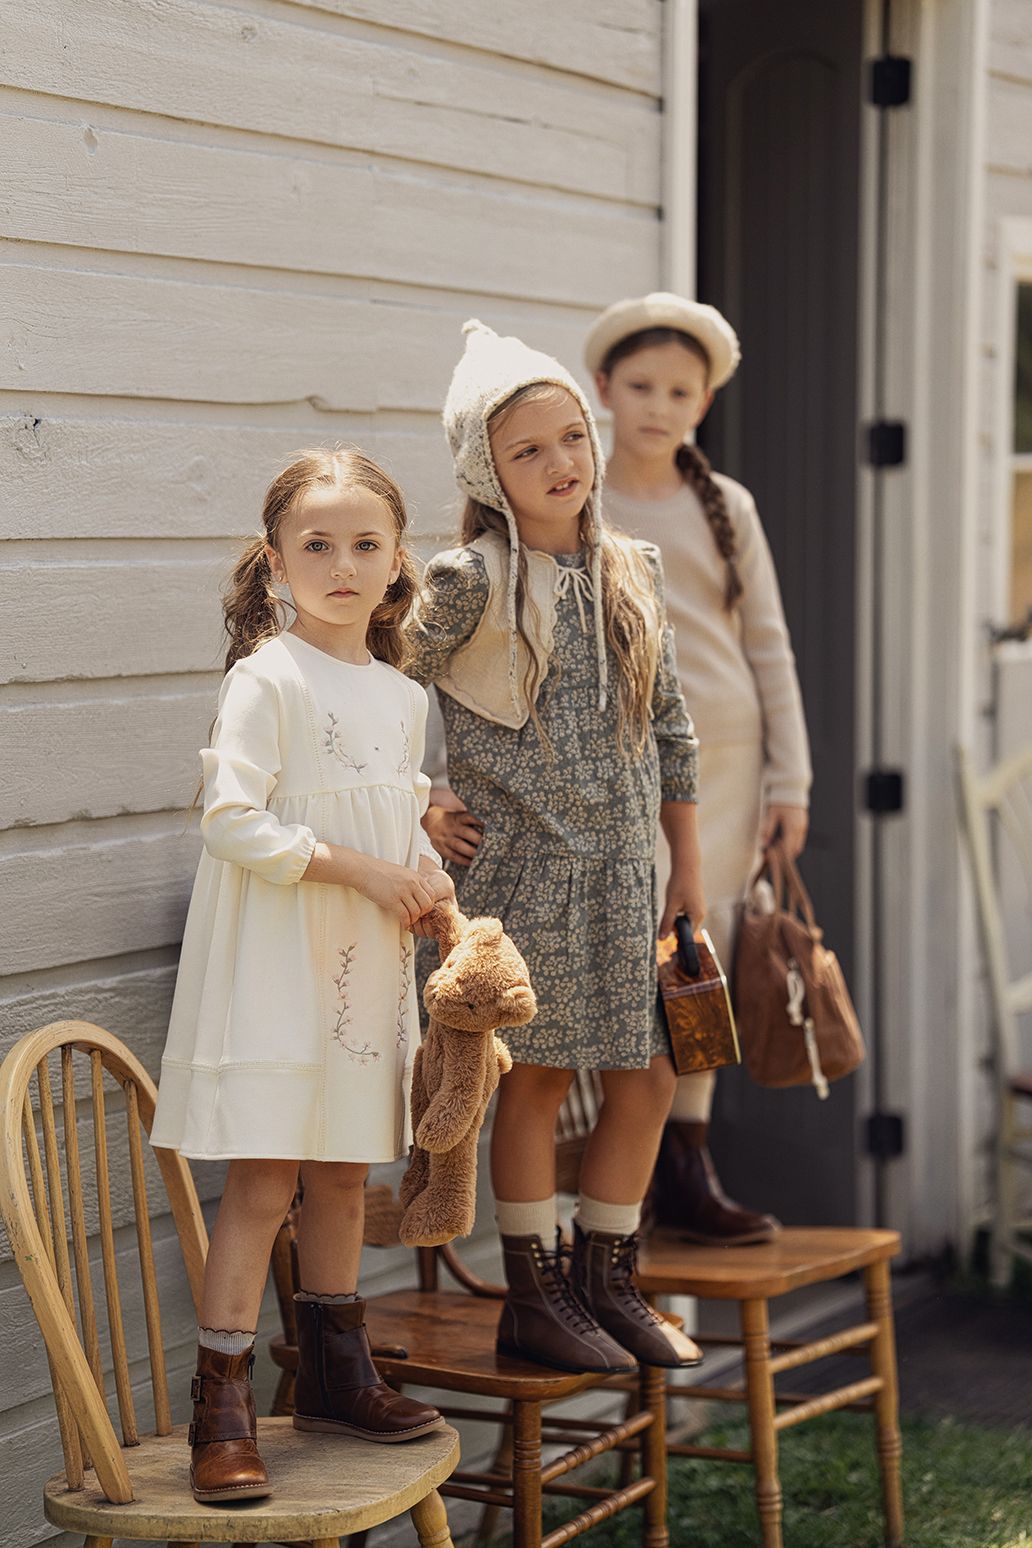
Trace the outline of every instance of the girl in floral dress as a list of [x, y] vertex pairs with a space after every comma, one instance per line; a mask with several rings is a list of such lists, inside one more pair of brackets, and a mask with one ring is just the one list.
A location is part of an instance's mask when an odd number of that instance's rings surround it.
[[[438, 1410], [391, 1392], [372, 1365], [356, 1285], [362, 1238], [363, 1187], [369, 1163], [396, 1160], [408, 1148], [408, 1084], [418, 1033], [411, 930], [452, 888], [420, 826], [429, 784], [420, 773], [427, 705], [425, 692], [397, 670], [406, 660], [402, 628], [417, 589], [412, 562], [403, 545], [406, 518], [402, 495], [390, 478], [357, 450], [303, 453], [272, 482], [265, 499], [262, 533], [248, 544], [234, 571], [224, 610], [230, 645], [211, 745], [203, 754], [204, 844], [188, 916], [151, 1142], [191, 1157], [230, 1162], [205, 1271], [191, 1441], [191, 1487], [199, 1501], [218, 1502], [269, 1494], [268, 1474], [257, 1449], [249, 1367], [272, 1244], [302, 1175], [305, 1189], [298, 1230], [300, 1280], [295, 1428], [357, 1434], [374, 1441], [405, 1441], [440, 1425]], [[289, 587], [294, 622], [282, 633], [277, 585]]]
[[[671, 636], [665, 625], [659, 552], [604, 530], [598, 514], [600, 451], [590, 408], [574, 380], [556, 361], [472, 322], [452, 381], [444, 413], [458, 481], [468, 497], [460, 545], [431, 562], [413, 644], [412, 674], [436, 685], [444, 716], [450, 787], [483, 827], [473, 864], [454, 873], [463, 910], [500, 916], [527, 960], [539, 1007], [533, 1024], [503, 1032], [515, 1064], [500, 1090], [492, 1138], [492, 1172], [508, 1287], [499, 1330], [499, 1349], [557, 1366], [591, 1371], [625, 1369], [639, 1360], [671, 1366], [696, 1363], [699, 1350], [648, 1307], [634, 1285], [636, 1227], [675, 1081], [665, 1029], [657, 1018], [655, 962], [658, 923], [653, 854], [660, 820], [670, 844], [673, 866], [662, 912], [665, 930], [677, 912], [703, 917], [695, 817], [696, 741], [677, 682]], [[552, 1244], [556, 1228], [554, 1132], [556, 1116], [577, 1068], [599, 1070], [604, 1100], [584, 1157], [570, 1277]]]

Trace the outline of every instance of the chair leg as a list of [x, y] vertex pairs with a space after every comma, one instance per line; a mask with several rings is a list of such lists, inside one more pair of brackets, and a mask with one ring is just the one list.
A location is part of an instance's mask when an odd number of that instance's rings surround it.
[[294, 1391], [295, 1379], [292, 1372], [285, 1370], [281, 1370], [269, 1415], [276, 1417], [287, 1417], [293, 1414], [294, 1407]]
[[91, 1536], [88, 1535], [84, 1537], [84, 1548], [112, 1548], [113, 1539], [109, 1537]]
[[338, 1537], [333, 1538], [313, 1539], [309, 1548], [340, 1548], [340, 1542]]
[[992, 1225], [990, 1263], [991, 1281], [995, 1289], [1006, 1290], [1009, 1286], [1013, 1269], [1013, 1255], [1011, 1250], [1017, 1206], [1016, 1201], [1016, 1169], [1011, 1152], [1014, 1144], [1015, 1104], [1004, 1092], [1000, 1101], [995, 1163], [995, 1196]]
[[900, 1472], [901, 1440], [898, 1419], [898, 1381], [889, 1264], [884, 1260], [868, 1266], [864, 1272], [867, 1312], [869, 1320], [876, 1323], [878, 1330], [871, 1349], [873, 1373], [882, 1379], [883, 1386], [874, 1399], [877, 1450], [881, 1481], [886, 1544], [894, 1548], [903, 1541], [903, 1511]]
[[[501, 1426], [499, 1443], [491, 1463], [491, 1473], [508, 1474], [511, 1478], [513, 1457], [513, 1447], [512, 1424], [506, 1424]], [[483, 1506], [474, 1541], [477, 1548], [490, 1542], [495, 1534], [501, 1507], [493, 1504]], [[512, 1417], [512, 1403], [506, 1409]]]
[[775, 1408], [773, 1378], [770, 1369], [770, 1348], [767, 1299], [755, 1299], [741, 1302], [741, 1319], [748, 1407], [755, 1478], [755, 1491], [760, 1522], [763, 1548], [782, 1548], [782, 1496], [779, 1478], [777, 1435], [774, 1426]]
[[644, 1499], [642, 1541], [645, 1548], [668, 1548], [670, 1540], [667, 1520], [668, 1496], [666, 1433], [666, 1372], [657, 1367], [641, 1366], [640, 1371], [640, 1409], [652, 1411], [653, 1421], [641, 1436], [641, 1476], [655, 1478], [655, 1489]]
[[419, 1538], [420, 1548], [454, 1548], [444, 1503], [438, 1491], [434, 1490], [416, 1505], [412, 1507], [410, 1514]]
[[514, 1402], [513, 1423], [513, 1548], [540, 1548], [542, 1540], [541, 1424], [541, 1405], [539, 1401], [518, 1401]]

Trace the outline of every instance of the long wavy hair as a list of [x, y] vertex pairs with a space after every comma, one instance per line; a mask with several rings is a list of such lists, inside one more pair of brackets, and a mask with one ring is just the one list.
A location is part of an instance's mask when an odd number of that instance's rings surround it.
[[401, 571], [371, 615], [365, 643], [371, 655], [403, 670], [409, 655], [403, 630], [420, 588], [415, 563], [404, 545], [408, 522], [403, 494], [392, 478], [357, 447], [337, 446], [331, 449], [310, 449], [299, 452], [273, 480], [265, 495], [262, 512], [262, 532], [247, 542], [232, 571], [223, 596], [224, 621], [229, 641], [225, 662], [226, 671], [266, 641], [277, 636], [285, 623], [285, 603], [276, 593], [266, 547], [279, 551], [282, 522], [295, 510], [306, 491], [317, 487], [362, 488], [379, 497], [390, 513], [401, 556]]
[[[600, 548], [601, 601], [605, 639], [617, 666], [618, 745], [623, 754], [637, 756], [644, 749], [649, 733], [652, 695], [660, 657], [660, 617], [653, 584], [646, 562], [631, 540], [596, 521], [595, 494], [591, 495], [580, 513], [579, 538], [590, 562], [596, 540]], [[528, 593], [525, 549], [519, 546], [516, 604], [517, 631], [528, 649], [529, 661], [523, 685], [535, 729], [546, 748], [552, 749], [537, 714], [536, 697], [549, 664], [539, 664], [529, 642], [542, 623]], [[465, 545], [488, 530], [499, 534], [508, 542], [508, 529], [504, 513], [469, 497], [462, 514], [460, 539]], [[545, 401], [564, 389], [543, 381], [523, 387], [502, 403], [489, 417], [488, 428], [502, 428], [507, 417], [520, 405]]]
[[[737, 563], [738, 551], [736, 536], [722, 490], [713, 476], [710, 462], [700, 448], [694, 444], [682, 443], [677, 450], [675, 460], [684, 480], [696, 493], [711, 529], [717, 549], [725, 563], [724, 607], [728, 612], [735, 607], [744, 590]], [[664, 326], [639, 330], [618, 341], [607, 354], [600, 368], [601, 374], [608, 377], [617, 364], [643, 349], [675, 342], [700, 359], [709, 375], [711, 364], [707, 351], [697, 339], [681, 330]]]

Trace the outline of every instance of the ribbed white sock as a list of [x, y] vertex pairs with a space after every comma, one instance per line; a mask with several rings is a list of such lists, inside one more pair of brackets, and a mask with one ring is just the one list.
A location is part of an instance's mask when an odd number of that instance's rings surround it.
[[672, 1120], [686, 1122], [709, 1122], [716, 1080], [716, 1069], [682, 1076], [677, 1080], [674, 1097], [669, 1116]]
[[629, 1236], [636, 1231], [640, 1221], [641, 1203], [615, 1204], [597, 1200], [581, 1192], [578, 1199], [575, 1219], [583, 1231], [592, 1231], [621, 1236]]
[[198, 1341], [200, 1346], [214, 1351], [232, 1355], [242, 1354], [255, 1342], [256, 1333], [246, 1331], [217, 1329], [198, 1327]]
[[555, 1235], [557, 1220], [557, 1208], [555, 1194], [543, 1200], [526, 1202], [511, 1202], [496, 1200], [495, 1215], [499, 1233], [504, 1236], [539, 1236], [546, 1247], [551, 1247]]
[[311, 1302], [334, 1305], [351, 1303], [360, 1298], [357, 1292], [325, 1294], [302, 1291], [295, 1292], [294, 1301]]

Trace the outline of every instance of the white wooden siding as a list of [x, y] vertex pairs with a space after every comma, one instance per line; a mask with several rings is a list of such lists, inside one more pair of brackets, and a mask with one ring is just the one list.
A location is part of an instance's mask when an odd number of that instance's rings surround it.
[[[0, 814], [0, 1054], [29, 1028], [68, 1015], [94, 1019], [123, 1037], [157, 1071], [198, 838], [185, 819], [219, 679], [218, 583], [234, 540], [255, 526], [262, 488], [291, 450], [310, 442], [355, 441], [385, 463], [406, 488], [423, 552], [450, 534], [454, 490], [438, 415], [466, 315], [521, 334], [580, 369], [580, 344], [595, 308], [659, 282], [661, 0], [526, 0], [517, 8], [439, 0], [242, 0], [0, 1], [0, 617], [0, 733], [5, 758]], [[5, 1245], [0, 1253], [0, 1349], [13, 1376], [0, 1395], [1, 1548], [47, 1540], [39, 1487], [60, 1456], [42, 1349]], [[166, 1333], [181, 1416], [194, 1325], [166, 1223], [159, 1227]], [[388, 1253], [373, 1260], [373, 1273], [391, 1275], [404, 1260]], [[203, 1196], [217, 1195], [220, 1169], [200, 1169]], [[143, 1357], [141, 1327], [133, 1324], [131, 1358]]]

